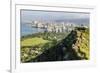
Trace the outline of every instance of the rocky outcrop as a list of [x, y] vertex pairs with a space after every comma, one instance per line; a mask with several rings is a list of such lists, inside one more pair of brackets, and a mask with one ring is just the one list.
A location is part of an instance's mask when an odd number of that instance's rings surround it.
[[[77, 28], [71, 32], [68, 36], [68, 37], [65, 38], [63, 41], [63, 43], [66, 46], [66, 52], [68, 52], [65, 54], [70, 53], [69, 56], [65, 57], [65, 59], [69, 59], [69, 58], [73, 59], [73, 57], [76, 59], [75, 57], [77, 56], [77, 59], [86, 59], [86, 60], [89, 59], [89, 29], [88, 28], [80, 27], [80, 28]], [[71, 51], [73, 51], [73, 53]], [[75, 53], [73, 54], [73, 53]], [[74, 54], [76, 54], [74, 55]], [[75, 55], [77, 55], [75, 56]], [[70, 57], [68, 58], [68, 57]], [[71, 54], [71, 55], [70, 54]], [[72, 58], [71, 58], [72, 57]]]

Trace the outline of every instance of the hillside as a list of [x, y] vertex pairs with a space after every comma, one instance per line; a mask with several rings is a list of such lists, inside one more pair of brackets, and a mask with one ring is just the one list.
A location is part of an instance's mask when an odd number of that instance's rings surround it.
[[58, 41], [60, 41], [68, 35], [68, 33], [61, 33], [49, 32], [46, 32], [42, 33], [38, 33], [30, 35], [24, 36], [21, 37], [21, 62], [26, 62], [30, 61], [35, 58], [41, 54], [45, 51], [50, 49], [51, 47], [56, 45], [56, 44], [60, 42]]
[[[44, 45], [42, 45], [42, 48], [46, 47], [44, 48], [47, 48], [43, 50], [40, 48], [34, 49], [33, 47], [33, 51], [30, 47], [31, 51], [32, 53], [32, 51], [34, 52], [30, 55], [31, 54], [27, 55], [26, 60], [24, 56], [24, 58], [22, 58], [22, 62], [37, 62], [52, 61], [58, 61], [73, 60], [84, 60], [82, 59], [88, 60], [89, 58], [89, 30], [88, 28], [80, 27], [81, 28], [77, 27], [79, 28], [75, 28], [75, 30], [71, 31], [68, 35], [61, 40], [60, 41], [56, 41], [56, 40], [53, 42], [45, 40], [46, 41]], [[34, 53], [35, 51], [35, 50], [39, 53]], [[29, 47], [26, 51], [26, 53], [28, 49], [29, 51]], [[37, 50], [40, 49], [39, 51]], [[25, 52], [24, 50], [23, 52]], [[24, 49], [25, 51], [25, 48]]]
[[84, 28], [77, 28], [68, 35], [62, 42], [66, 48], [66, 50], [69, 54], [69, 56], [66, 52], [65, 54], [66, 54], [64, 58], [65, 59], [69, 59], [67, 60], [72, 59], [73, 60], [80, 59], [78, 60], [83, 59], [87, 59], [85, 60], [89, 59], [89, 29], [82, 27]]

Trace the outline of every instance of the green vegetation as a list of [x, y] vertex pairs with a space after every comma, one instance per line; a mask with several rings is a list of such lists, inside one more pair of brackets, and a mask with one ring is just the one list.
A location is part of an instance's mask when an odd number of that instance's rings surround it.
[[89, 58], [89, 53], [90, 55], [89, 50], [89, 28], [80, 27], [76, 27], [74, 31], [73, 29], [70, 33], [52, 33], [50, 32], [38, 33], [26, 36], [22, 36], [21, 39], [21, 62], [25, 63], [26, 62], [37, 62], [52, 61], [56, 61], [71, 60], [84, 60], [82, 59], [88, 60]]
[[43, 38], [33, 37], [35, 38], [28, 38], [24, 40], [21, 42], [21, 46], [37, 46], [41, 44], [45, 44], [49, 42], [48, 40], [44, 40]]
[[[69, 49], [69, 50], [74, 51], [74, 55], [71, 53], [71, 56], [69, 56], [71, 58], [72, 57], [72, 59], [76, 59], [77, 56], [77, 59], [81, 60], [80, 59], [86, 59], [87, 60], [89, 59], [89, 55], [90, 53], [89, 53], [89, 28], [84, 28], [84, 27], [81, 27], [79, 28], [78, 26], [76, 29], [69, 34], [69, 36], [67, 38], [65, 38], [64, 43], [65, 43], [67, 50]], [[75, 57], [76, 54], [76, 57]], [[65, 43], [65, 42], [67, 42]], [[67, 44], [66, 44], [67, 43]]]
[[30, 61], [35, 58], [39, 55], [43, 53], [44, 51], [49, 49], [50, 48], [55, 45], [61, 40], [65, 37], [66, 37], [67, 33], [57, 33], [45, 32], [43, 33], [37, 33], [32, 35], [24, 36], [21, 37], [21, 60], [22, 62], [26, 62]]

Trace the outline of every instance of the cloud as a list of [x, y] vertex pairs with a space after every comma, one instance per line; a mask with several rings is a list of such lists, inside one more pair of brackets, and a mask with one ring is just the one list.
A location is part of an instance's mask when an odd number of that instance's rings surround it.
[[21, 16], [22, 20], [21, 18], [22, 22], [28, 21], [39, 20], [53, 21], [58, 20], [68, 20], [71, 19], [69, 20], [82, 19], [89, 19], [89, 16], [91, 16], [87, 13], [81, 13], [67, 12], [57, 12], [43, 11], [38, 11], [26, 10], [22, 10], [21, 12]]

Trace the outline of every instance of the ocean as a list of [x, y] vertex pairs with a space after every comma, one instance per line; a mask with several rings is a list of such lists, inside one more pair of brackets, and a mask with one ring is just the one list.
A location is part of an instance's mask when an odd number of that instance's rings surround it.
[[20, 34], [21, 32], [21, 36], [24, 36], [33, 34], [41, 32], [44, 32], [46, 30], [44, 29], [31, 27], [29, 24], [21, 24], [20, 31], [21, 29]]

